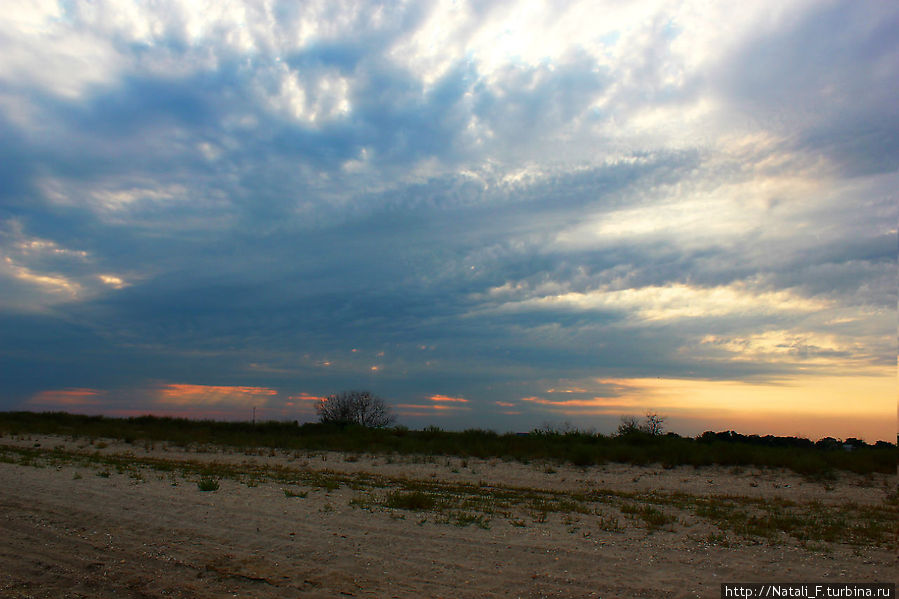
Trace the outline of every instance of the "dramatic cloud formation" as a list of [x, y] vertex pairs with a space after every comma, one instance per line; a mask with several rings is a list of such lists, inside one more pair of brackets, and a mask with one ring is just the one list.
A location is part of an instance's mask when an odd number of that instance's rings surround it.
[[892, 439], [895, 431], [897, 233], [899, 174], [899, 8], [890, 3], [767, 1], [745, 3], [667, 2], [256, 2], [12, 0], [0, 19], [0, 409], [67, 409], [117, 414], [158, 413], [236, 418], [314, 418], [315, 400], [334, 391], [367, 387], [393, 404], [403, 424], [526, 430], [561, 418], [608, 433], [622, 416], [657, 409], [679, 433], [716, 430]]

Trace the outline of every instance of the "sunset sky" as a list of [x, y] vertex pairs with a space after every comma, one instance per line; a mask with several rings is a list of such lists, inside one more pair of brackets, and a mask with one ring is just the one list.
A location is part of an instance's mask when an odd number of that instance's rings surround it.
[[524, 431], [549, 423], [612, 432], [622, 415], [662, 414], [669, 430], [691, 435], [707, 430], [895, 441], [897, 418], [897, 233], [899, 209], [899, 3], [820, 1], [355, 2], [85, 1], [6, 0], [0, 13], [0, 410], [55, 410], [114, 415], [155, 414], [240, 419], [310, 420], [318, 397], [342, 390], [369, 389], [392, 404], [401, 425]]

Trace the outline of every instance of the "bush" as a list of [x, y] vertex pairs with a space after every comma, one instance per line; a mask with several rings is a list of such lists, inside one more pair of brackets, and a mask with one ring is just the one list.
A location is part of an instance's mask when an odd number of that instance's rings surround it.
[[210, 477], [200, 479], [197, 483], [197, 485], [200, 491], [207, 492], [213, 492], [218, 490], [220, 486], [219, 481], [215, 479]]
[[616, 432], [616, 436], [622, 437], [648, 435], [654, 437], [663, 435], [665, 417], [661, 416], [653, 412], [647, 412], [642, 423], [634, 416], [622, 416]]

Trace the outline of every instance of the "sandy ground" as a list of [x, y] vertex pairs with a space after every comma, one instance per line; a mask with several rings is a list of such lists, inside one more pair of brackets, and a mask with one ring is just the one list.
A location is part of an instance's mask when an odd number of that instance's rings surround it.
[[[237, 465], [249, 472], [278, 466], [280, 475], [296, 473], [298, 482], [315, 470], [352, 481], [354, 476], [377, 475], [379, 486], [344, 484], [332, 489], [259, 476], [257, 481], [222, 478], [217, 492], [200, 492], [196, 474], [145, 467], [120, 472], [96, 462], [60, 461], [46, 467], [0, 462], [0, 597], [484, 597], [719, 597], [721, 582], [781, 581], [810, 582], [898, 582], [899, 559], [894, 548], [852, 545], [839, 542], [808, 544], [786, 535], [774, 541], [725, 534], [708, 521], [679, 512], [674, 523], [655, 530], [611, 508], [601, 513], [536, 513], [524, 504], [512, 514], [485, 516], [485, 526], [453, 524], [441, 512], [395, 509], [359, 502], [360, 497], [381, 496], [402, 484], [474, 483], [484, 488], [525, 490], [681, 493], [692, 500], [721, 496], [789, 499], [799, 504], [816, 501], [826, 505], [880, 505], [896, 485], [894, 477], [845, 475], [834, 481], [812, 482], [790, 473], [752, 470], [662, 468], [610, 465], [584, 469], [556, 464], [525, 464], [473, 459], [233, 451], [108, 442], [105, 448], [79, 440], [33, 436], [0, 438], [0, 446], [112, 456]], [[602, 525], [601, 518], [614, 514], [621, 525], [616, 531]]]

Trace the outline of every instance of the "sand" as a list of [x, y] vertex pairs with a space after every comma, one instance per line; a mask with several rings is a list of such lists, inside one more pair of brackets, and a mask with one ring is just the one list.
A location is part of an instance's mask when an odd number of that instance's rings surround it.
[[[639, 506], [646, 497], [682, 498], [686, 506], [721, 497], [751, 506], [754, 499], [831, 509], [887, 506], [884, 499], [895, 490], [895, 477], [842, 475], [837, 480], [813, 481], [782, 471], [640, 467], [617, 464], [585, 468], [554, 464], [456, 458], [230, 450], [212, 447], [187, 449], [155, 444], [96, 443], [83, 440], [31, 435], [0, 438], [2, 455], [17, 456], [9, 448], [26, 448], [40, 452], [56, 448], [56, 459], [0, 464], [0, 597], [9, 597], [535, 597], [719, 597], [721, 582], [781, 581], [812, 582], [897, 582], [899, 561], [891, 543], [858, 544], [835, 540], [808, 542], [784, 532], [765, 539], [739, 535], [670, 502], [659, 508], [673, 520], [656, 528], [621, 506]], [[459, 512], [449, 508], [416, 510], [385, 507], [384, 496], [416, 487], [451, 495], [458, 488]], [[562, 499], [568, 494], [608, 493], [609, 503], [585, 503], [587, 511], [539, 510], [528, 498], [528, 488]], [[462, 508], [467, 488], [521, 496], [517, 504], [493, 511]], [[221, 477], [218, 491], [199, 490], [197, 466], [233, 465], [253, 476]], [[101, 463], [106, 458], [135, 462], [135, 468], [117, 468]], [[163, 462], [191, 465], [189, 471], [160, 469]], [[315, 472], [338, 484], [320, 485], [310, 481]], [[472, 516], [466, 525], [459, 514]]]

